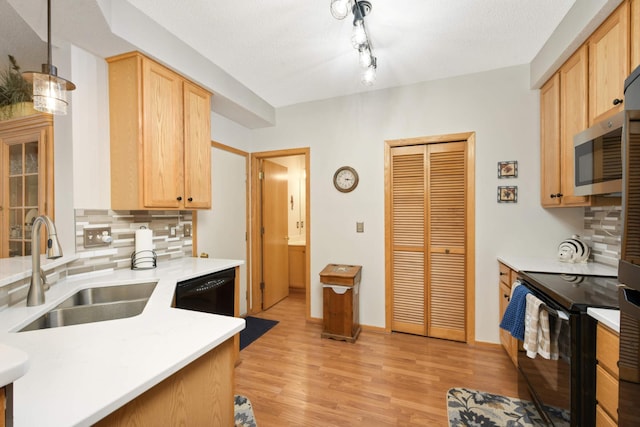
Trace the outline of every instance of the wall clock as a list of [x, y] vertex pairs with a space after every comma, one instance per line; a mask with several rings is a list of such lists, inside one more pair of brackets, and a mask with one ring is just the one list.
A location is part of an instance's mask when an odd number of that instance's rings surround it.
[[342, 167], [338, 168], [334, 175], [333, 180], [334, 185], [337, 190], [345, 193], [353, 191], [357, 187], [359, 180], [358, 174], [354, 168], [347, 166]]

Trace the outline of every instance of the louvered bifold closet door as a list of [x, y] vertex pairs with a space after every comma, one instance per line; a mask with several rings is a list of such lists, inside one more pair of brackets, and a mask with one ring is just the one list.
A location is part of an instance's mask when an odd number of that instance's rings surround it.
[[411, 146], [391, 148], [391, 234], [392, 246], [391, 250], [392, 322], [392, 331], [426, 335], [425, 304], [425, 250], [426, 170], [425, 166], [426, 146]]
[[428, 306], [427, 310], [428, 336], [461, 341], [465, 341], [465, 224], [466, 190], [465, 172], [466, 144], [462, 142], [430, 145], [428, 151], [428, 178], [427, 183], [428, 203], [427, 211], [428, 223], [427, 296]]

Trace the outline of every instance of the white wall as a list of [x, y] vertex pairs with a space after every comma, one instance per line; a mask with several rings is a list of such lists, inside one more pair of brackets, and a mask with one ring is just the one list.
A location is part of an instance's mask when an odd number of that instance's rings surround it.
[[[515, 253], [525, 256], [554, 256], [557, 243], [574, 232], [582, 230], [582, 209], [545, 210], [540, 207], [539, 132], [539, 94], [528, 89], [529, 77], [527, 65], [478, 74], [298, 105], [277, 110], [277, 126], [253, 131], [254, 151], [262, 151], [307, 146], [311, 147], [311, 165], [308, 177], [311, 181], [311, 315], [322, 317], [322, 293], [318, 275], [327, 263], [347, 263], [363, 265], [360, 304], [361, 324], [379, 327], [385, 327], [384, 238], [384, 140], [472, 131], [476, 132], [476, 337], [477, 341], [498, 342], [498, 269], [496, 257], [501, 254]], [[497, 178], [497, 162], [503, 160], [519, 160], [519, 178], [507, 182], [520, 188], [518, 204], [496, 204], [496, 187], [506, 182]], [[352, 165], [360, 174], [360, 184], [354, 192], [345, 194], [337, 192], [332, 184], [333, 173], [341, 165]], [[365, 221], [365, 233], [356, 233], [356, 221]]]
[[[271, 128], [249, 130], [217, 114], [212, 113], [212, 138], [221, 143], [252, 152], [310, 146], [311, 167], [306, 176], [311, 179], [311, 315], [318, 318], [322, 316], [322, 294], [318, 274], [327, 263], [347, 263], [363, 265], [360, 312], [362, 325], [385, 327], [384, 272], [384, 140], [472, 131], [476, 131], [476, 337], [478, 341], [498, 342], [498, 278], [496, 257], [501, 254], [517, 253], [522, 256], [555, 256], [556, 246], [561, 240], [583, 228], [581, 208], [543, 210], [539, 202], [539, 109], [538, 92], [529, 90], [528, 65], [488, 72], [282, 108], [277, 113], [277, 125]], [[75, 207], [92, 208], [78, 203], [94, 203], [101, 206], [109, 197], [104, 190], [97, 198], [94, 188], [108, 188], [109, 175], [85, 166], [83, 156], [75, 156], [72, 172], [57, 150], [68, 150], [66, 138], [57, 137], [61, 129], [56, 120], [56, 209], [68, 196], [72, 175]], [[79, 89], [73, 100], [73, 151], [80, 150], [92, 161], [100, 157], [103, 168], [107, 161], [108, 143], [108, 131], [99, 120], [92, 126], [76, 125], [76, 120], [91, 120], [94, 115], [105, 116], [103, 93], [98, 88], [96, 104]], [[506, 182], [496, 178], [497, 162], [502, 160], [519, 160], [519, 178], [507, 182], [519, 186], [518, 204], [496, 204], [496, 186]], [[74, 51], [74, 79], [106, 88], [101, 59], [93, 59], [79, 51]], [[332, 183], [333, 172], [342, 165], [355, 166], [360, 176], [360, 184], [354, 192], [345, 194], [336, 191]], [[365, 222], [365, 233], [355, 233], [356, 221]], [[62, 170], [66, 178], [59, 181], [58, 173]]]
[[247, 205], [246, 200], [246, 157], [217, 148], [211, 148], [212, 178], [212, 208], [208, 210], [202, 210], [197, 212], [197, 253], [207, 252], [211, 258], [238, 259], [245, 260], [245, 264], [239, 267], [239, 283], [240, 315], [245, 315], [247, 311], [247, 265], [246, 261], [247, 247], [246, 237], [247, 233], [246, 220]]
[[105, 60], [97, 57], [75, 46], [72, 51], [73, 80], [77, 87], [73, 94], [73, 139], [74, 143], [73, 158], [74, 173], [75, 177], [73, 184], [74, 192], [74, 208], [109, 209], [111, 205], [110, 194], [110, 144], [108, 90], [108, 68]]

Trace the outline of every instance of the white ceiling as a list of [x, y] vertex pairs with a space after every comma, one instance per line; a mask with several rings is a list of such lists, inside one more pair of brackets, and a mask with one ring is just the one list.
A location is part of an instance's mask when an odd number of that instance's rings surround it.
[[[333, 18], [329, 9], [330, 0], [244, 0], [240, 1], [198, 0], [179, 2], [172, 0], [112, 0], [128, 2], [221, 68], [274, 107], [466, 74], [531, 62], [576, 0], [371, 0], [372, 10], [365, 20], [378, 62], [377, 82], [370, 88], [360, 84], [360, 69], [356, 52], [350, 44], [352, 16], [340, 21]], [[12, 10], [6, 0], [0, 0], [0, 64], [5, 65], [6, 52], [15, 54], [21, 64], [33, 64], [23, 40], [33, 40], [37, 65], [46, 61], [46, 50], [35, 34]], [[72, 8], [65, 14], [74, 13]]]

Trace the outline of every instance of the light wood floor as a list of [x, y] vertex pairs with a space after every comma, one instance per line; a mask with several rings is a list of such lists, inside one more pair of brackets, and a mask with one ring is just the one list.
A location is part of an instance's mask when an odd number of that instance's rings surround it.
[[451, 387], [468, 387], [518, 398], [517, 370], [501, 348], [483, 345], [472, 347], [465, 344], [396, 333], [390, 334], [362, 332], [355, 344], [320, 338], [322, 325], [306, 323], [304, 313], [304, 295], [293, 294], [269, 310], [257, 316], [276, 320], [280, 323], [240, 353], [241, 364], [235, 370], [235, 392], [247, 396], [252, 403], [258, 427], [311, 426], [447, 426], [446, 393]]

